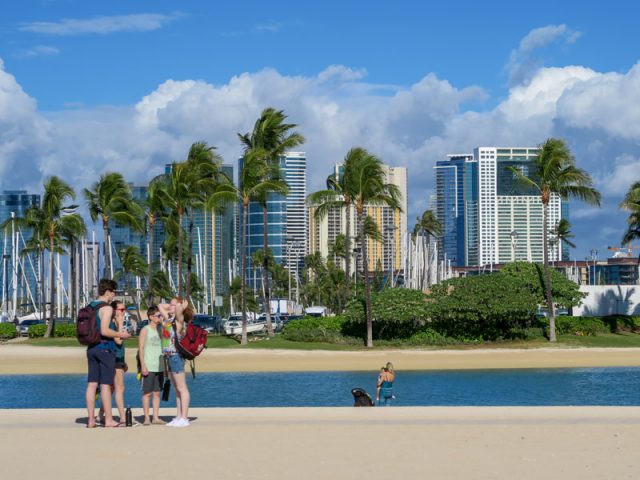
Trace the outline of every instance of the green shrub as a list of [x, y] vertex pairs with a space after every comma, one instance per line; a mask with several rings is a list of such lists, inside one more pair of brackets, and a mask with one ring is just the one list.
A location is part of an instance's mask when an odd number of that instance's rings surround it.
[[559, 334], [566, 334], [584, 336], [596, 336], [600, 333], [607, 333], [611, 332], [611, 323], [603, 321], [603, 319], [599, 317], [582, 317], [560, 316], [556, 318], [556, 329]]
[[76, 324], [63, 324], [61, 325], [55, 325], [55, 337], [59, 337], [74, 338], [76, 337]]
[[45, 334], [47, 329], [47, 325], [43, 324], [37, 324], [29, 327], [28, 332], [29, 339], [30, 338], [39, 338], [44, 337]]
[[324, 317], [311, 317], [307, 316], [301, 319], [289, 322], [283, 329], [282, 335], [286, 340], [304, 342], [352, 343], [352, 340], [342, 335], [342, 327], [345, 322], [344, 316]]
[[457, 343], [455, 339], [446, 337], [432, 328], [427, 328], [415, 333], [403, 343], [414, 346], [425, 345], [447, 345]]
[[15, 325], [12, 323], [0, 323], [0, 340], [7, 340], [15, 338], [17, 335], [17, 331]]

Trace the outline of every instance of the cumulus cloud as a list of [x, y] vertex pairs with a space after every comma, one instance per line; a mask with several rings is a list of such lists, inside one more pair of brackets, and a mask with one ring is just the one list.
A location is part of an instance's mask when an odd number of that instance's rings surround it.
[[512, 51], [506, 68], [509, 76], [509, 83], [511, 86], [528, 82], [542, 64], [541, 60], [533, 56], [534, 52], [554, 43], [561, 42], [565, 44], [570, 44], [575, 42], [581, 34], [568, 28], [564, 23], [560, 25], [549, 25], [531, 30], [526, 36], [522, 38], [517, 49]]
[[528, 83], [513, 86], [506, 97], [492, 109], [476, 111], [468, 107], [470, 102], [482, 102], [488, 97], [485, 91], [475, 85], [460, 87], [429, 73], [408, 88], [367, 82], [365, 70], [334, 65], [312, 76], [288, 76], [271, 69], [237, 75], [221, 86], [197, 80], [167, 80], [130, 107], [77, 108], [43, 115], [37, 112], [36, 103], [0, 65], [0, 187], [22, 186], [38, 189], [46, 175], [60, 174], [78, 189], [89, 185], [106, 171], [120, 171], [130, 180], [143, 184], [162, 171], [165, 163], [182, 160], [192, 142], [202, 140], [216, 146], [227, 162], [235, 164], [241, 150], [236, 134], [249, 131], [262, 109], [270, 105], [285, 111], [308, 141], [300, 150], [307, 151], [309, 191], [322, 187], [333, 163], [340, 161], [352, 146], [364, 146], [390, 164], [409, 168], [409, 220], [413, 219], [426, 207], [433, 192], [433, 165], [448, 154], [469, 152], [476, 146], [535, 146], [551, 136], [565, 137], [580, 166], [591, 172], [603, 196], [603, 208], [594, 210], [576, 203], [572, 217], [579, 245], [587, 249], [597, 245], [590, 222], [597, 222], [599, 232], [607, 231], [606, 243], [617, 244], [625, 227], [625, 213], [616, 208], [626, 189], [637, 178], [640, 165], [640, 135], [637, 112], [632, 107], [638, 102], [638, 65], [623, 73], [600, 73], [585, 67], [541, 68]]
[[137, 14], [95, 17], [87, 19], [65, 19], [55, 22], [36, 22], [24, 23], [18, 28], [22, 31], [53, 35], [64, 36], [87, 34], [109, 34], [122, 31], [127, 32], [137, 31], [138, 32], [145, 32], [159, 29], [182, 15], [178, 13], [174, 13], [169, 15], [163, 14]]

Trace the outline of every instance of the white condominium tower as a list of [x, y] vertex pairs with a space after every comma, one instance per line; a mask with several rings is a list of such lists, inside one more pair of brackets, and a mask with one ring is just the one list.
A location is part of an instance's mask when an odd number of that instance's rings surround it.
[[[436, 214], [443, 226], [443, 234], [438, 238], [441, 254], [457, 266], [489, 265], [517, 260], [542, 262], [544, 237], [549, 243], [549, 257], [552, 261], [568, 258], [567, 248], [555, 240], [550, 232], [544, 233], [543, 220], [543, 209], [539, 192], [517, 181], [514, 175], [507, 167], [515, 167], [530, 177], [532, 164], [538, 153], [538, 149], [529, 147], [479, 147], [474, 149], [473, 154], [450, 155], [448, 160], [436, 162]], [[559, 196], [553, 194], [548, 209], [548, 228], [552, 231], [561, 218], [568, 218], [568, 203], [561, 200]]]

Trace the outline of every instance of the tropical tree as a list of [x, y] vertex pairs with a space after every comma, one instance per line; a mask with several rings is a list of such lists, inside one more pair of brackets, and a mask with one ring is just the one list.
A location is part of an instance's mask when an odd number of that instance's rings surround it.
[[328, 176], [326, 182], [327, 188], [313, 193], [308, 196], [307, 203], [315, 209], [314, 215], [317, 220], [321, 220], [327, 216], [329, 212], [337, 209], [338, 211], [345, 210], [344, 256], [346, 277], [345, 292], [346, 299], [350, 297], [351, 229], [351, 208], [353, 204], [353, 193], [350, 181], [350, 176], [353, 169], [352, 165], [358, 162], [360, 158], [366, 155], [366, 150], [357, 147], [350, 150], [345, 157], [341, 171]]
[[76, 205], [64, 205], [67, 201], [75, 199], [75, 192], [69, 185], [55, 175], [45, 181], [40, 220], [43, 224], [36, 228], [40, 232], [44, 231], [48, 240], [47, 250], [49, 251], [50, 269], [50, 316], [47, 331], [45, 336], [50, 337], [54, 335], [55, 329], [55, 300], [56, 296], [55, 265], [55, 253], [65, 253], [64, 246], [64, 239], [78, 238], [86, 233], [86, 227], [83, 218], [75, 211]]
[[191, 183], [193, 179], [186, 162], [172, 164], [170, 173], [162, 177], [158, 180], [161, 184], [157, 191], [161, 202], [171, 213], [175, 218], [177, 225], [177, 263], [176, 267], [177, 277], [177, 295], [183, 295], [183, 275], [182, 275], [184, 232], [183, 223], [184, 216], [191, 204], [192, 196]]
[[121, 225], [131, 226], [137, 232], [143, 232], [142, 216], [143, 212], [142, 208], [134, 199], [129, 185], [120, 173], [114, 172], [102, 175], [99, 180], [92, 185], [91, 190], [85, 188], [83, 191], [92, 221], [96, 223], [100, 217], [102, 222], [104, 237], [104, 277], [112, 278], [110, 231], [110, 221], [112, 220]]
[[[525, 175], [522, 170], [515, 167], [507, 167], [518, 180], [539, 192], [543, 209], [543, 232], [549, 232], [548, 215], [548, 207], [553, 198], [567, 199], [573, 197], [599, 207], [601, 195], [593, 186], [591, 176], [585, 171], [576, 166], [574, 157], [563, 140], [554, 138], [550, 138], [541, 145], [538, 157], [534, 160], [529, 176]], [[555, 312], [553, 303], [550, 268], [549, 263], [548, 235], [543, 242], [543, 255], [545, 278], [546, 301], [549, 314], [549, 341], [556, 342]]]
[[385, 205], [397, 211], [401, 210], [401, 194], [397, 186], [386, 182], [386, 176], [382, 162], [378, 157], [363, 149], [356, 160], [350, 164], [348, 173], [350, 194], [354, 204], [358, 223], [358, 234], [363, 262], [363, 270], [365, 305], [367, 332], [366, 346], [370, 349], [373, 345], [372, 326], [371, 291], [370, 287], [367, 230], [366, 226], [367, 206]]
[[188, 235], [187, 268], [185, 294], [187, 298], [191, 297], [192, 285], [193, 248], [194, 210], [203, 208], [208, 197], [215, 189], [217, 184], [221, 181], [220, 172], [220, 166], [222, 162], [222, 158], [215, 152], [216, 147], [212, 146], [208, 146], [206, 142], [200, 141], [192, 144], [189, 151], [186, 162], [188, 166], [188, 171], [191, 177], [189, 195], [190, 199], [187, 210], [188, 212], [188, 226], [187, 237]]
[[38, 304], [35, 309], [41, 311], [40, 318], [44, 320], [46, 303], [45, 294], [45, 276], [44, 269], [45, 261], [44, 254], [48, 245], [48, 239], [46, 233], [46, 223], [44, 219], [44, 212], [40, 206], [31, 206], [25, 212], [24, 217], [9, 218], [0, 225], [0, 229], [5, 229], [5, 237], [6, 235], [6, 229], [11, 227], [14, 222], [16, 227], [27, 229], [32, 232], [20, 253], [21, 256], [26, 256], [34, 254], [37, 256], [38, 272]]
[[121, 264], [124, 283], [124, 290], [129, 293], [131, 299], [135, 302], [138, 318], [140, 318], [140, 305], [139, 296], [137, 290], [135, 297], [131, 294], [130, 289], [131, 288], [130, 281], [130, 276], [141, 277], [147, 273], [147, 263], [144, 258], [144, 257], [135, 246], [131, 245], [120, 250], [119, 255]]
[[[263, 208], [263, 247], [266, 252], [269, 248], [268, 229], [268, 216], [267, 201], [271, 193], [287, 194], [288, 190], [286, 180], [281, 176], [280, 159], [286, 152], [304, 143], [305, 139], [301, 134], [291, 131], [298, 125], [285, 123], [287, 117], [283, 111], [269, 107], [263, 110], [251, 133], [237, 134], [244, 148], [244, 156], [252, 155], [272, 168], [265, 169], [266, 174], [263, 180], [267, 180], [278, 186], [272, 190], [261, 190], [260, 195], [255, 198]], [[269, 255], [263, 255], [263, 272], [265, 272], [264, 299], [267, 318], [267, 327], [269, 336], [273, 335], [273, 328], [270, 311], [269, 264]]]
[[241, 204], [242, 212], [240, 219], [240, 229], [241, 281], [240, 298], [242, 317], [242, 328], [241, 345], [247, 345], [247, 303], [246, 280], [247, 253], [246, 249], [248, 216], [250, 201], [270, 191], [281, 191], [281, 183], [270, 181], [268, 173], [270, 166], [263, 161], [261, 157], [256, 155], [254, 150], [245, 154], [239, 173], [239, 185], [235, 186], [231, 181], [220, 183], [206, 201], [206, 208], [211, 209], [220, 208], [221, 205], [227, 205], [237, 203]]
[[153, 253], [155, 230], [156, 221], [166, 216], [165, 208], [162, 199], [162, 195], [158, 192], [161, 187], [161, 183], [152, 180], [147, 191], [147, 195], [143, 205], [146, 218], [147, 230], [147, 285], [148, 289], [147, 298], [147, 303], [149, 306], [152, 302], [153, 294], [152, 296], [151, 282], [154, 273], [153, 268]]
[[424, 255], [424, 263], [420, 280], [420, 290], [424, 289], [425, 285], [425, 276], [427, 284], [431, 277], [430, 272], [430, 236], [439, 236], [442, 232], [442, 226], [433, 211], [428, 209], [423, 212], [421, 216], [416, 219], [417, 221], [415, 225], [413, 234], [416, 241], [419, 235], [422, 240]]
[[640, 238], [640, 181], [635, 181], [629, 188], [623, 200], [620, 204], [620, 208], [628, 211], [629, 215], [627, 219], [627, 229], [623, 236], [622, 243], [623, 245], [627, 244], [633, 240]]

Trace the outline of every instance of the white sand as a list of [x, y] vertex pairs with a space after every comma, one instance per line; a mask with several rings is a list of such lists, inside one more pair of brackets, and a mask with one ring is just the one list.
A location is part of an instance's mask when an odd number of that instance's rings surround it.
[[[430, 370], [496, 368], [544, 368], [567, 367], [630, 366], [640, 366], [640, 348], [539, 348], [535, 349], [483, 349], [461, 350], [387, 350], [365, 351], [319, 351], [232, 349], [208, 349], [196, 360], [197, 369], [202, 372], [261, 371], [377, 371], [386, 361], [392, 361], [397, 370]], [[53, 373], [86, 373], [85, 349], [76, 347], [40, 347], [16, 344], [0, 345], [0, 374]], [[135, 349], [127, 349], [127, 362], [135, 370]]]
[[301, 408], [227, 409], [192, 409], [192, 427], [183, 430], [157, 426], [114, 429], [86, 429], [83, 424], [86, 414], [81, 410], [0, 410], [0, 449], [3, 461], [2, 479], [110, 479], [116, 478], [177, 479], [359, 479], [634, 479], [639, 477], [640, 408], [562, 407], [526, 408]]

